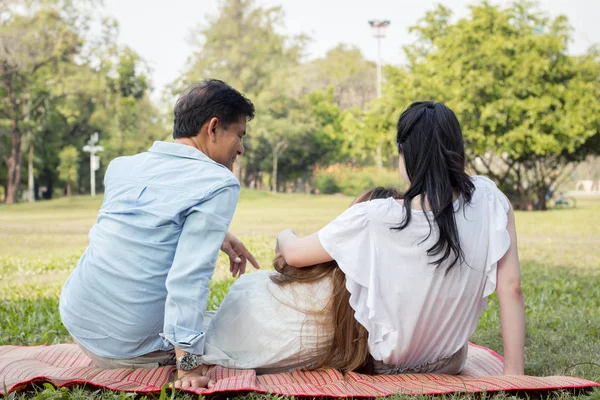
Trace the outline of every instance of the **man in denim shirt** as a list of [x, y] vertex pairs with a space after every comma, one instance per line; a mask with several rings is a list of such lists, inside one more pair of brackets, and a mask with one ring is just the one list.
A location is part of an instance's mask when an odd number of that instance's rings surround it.
[[234, 275], [243, 273], [247, 260], [258, 268], [255, 260], [240, 241], [227, 232], [239, 197], [240, 186], [231, 169], [236, 157], [244, 152], [243, 141], [247, 121], [254, 116], [254, 105], [240, 93], [221, 81], [209, 80], [188, 88], [177, 101], [174, 112], [174, 143], [156, 142], [147, 152], [113, 160], [106, 171], [104, 201], [95, 224], [89, 234], [90, 244], [63, 288], [60, 301], [60, 312], [63, 323], [85, 353], [101, 368], [152, 367], [177, 363], [178, 372], [177, 387], [204, 387], [210, 382], [198, 373], [196, 355], [203, 354], [204, 341], [203, 324], [207, 302], [209, 281], [212, 277], [220, 248], [230, 255], [231, 269]]

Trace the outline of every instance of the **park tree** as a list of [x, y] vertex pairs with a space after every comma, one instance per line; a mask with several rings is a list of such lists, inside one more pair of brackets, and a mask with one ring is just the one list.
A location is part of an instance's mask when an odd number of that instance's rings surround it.
[[[349, 134], [343, 136], [349, 141], [340, 147], [347, 149], [352, 148], [356, 151], [348, 158], [354, 163], [361, 162], [373, 162], [382, 167], [387, 132], [380, 130], [379, 118], [371, 118], [375, 113], [373, 104], [377, 94], [376, 83], [377, 70], [374, 62], [366, 60], [360, 50], [355, 46], [341, 44], [327, 52], [323, 58], [319, 58], [303, 65], [302, 70], [301, 87], [303, 92], [310, 92], [321, 91], [327, 88], [333, 88], [334, 101], [344, 115], [347, 123], [358, 115], [362, 117], [369, 117], [370, 121], [365, 126], [369, 129], [364, 129], [359, 132], [357, 127], [346, 123], [344, 132]], [[359, 154], [362, 150], [367, 153]], [[350, 142], [352, 136], [354, 142]], [[372, 125], [373, 121], [377, 125]]]
[[393, 118], [397, 118], [398, 107], [393, 105], [388, 99], [377, 99], [370, 102], [364, 110], [356, 107], [342, 111], [340, 115], [340, 125], [342, 133], [342, 141], [339, 150], [338, 161], [348, 162], [355, 166], [377, 165], [379, 170], [385, 165], [393, 168], [397, 166], [397, 160], [394, 150], [394, 127]]
[[365, 59], [361, 51], [355, 46], [340, 44], [334, 48], [328, 51], [324, 57], [316, 59], [303, 65], [301, 70], [301, 74], [298, 80], [301, 84], [302, 91], [307, 93], [332, 87], [334, 92], [334, 102], [343, 110], [355, 107], [363, 109], [377, 96], [376, 81], [376, 64]]
[[[256, 104], [257, 116], [248, 128], [249, 136], [246, 156], [239, 157], [235, 167], [238, 177], [243, 181], [242, 170], [250, 171], [256, 177], [265, 166], [263, 155], [268, 147], [269, 159], [271, 163], [272, 187], [276, 190], [277, 166], [282, 155], [286, 154], [290, 136], [303, 133], [306, 125], [298, 120], [298, 94], [289, 83], [298, 70], [306, 40], [304, 36], [287, 36], [277, 32], [283, 23], [283, 10], [279, 7], [264, 8], [257, 6], [254, 0], [223, 0], [216, 15], [209, 17], [206, 25], [192, 33], [192, 43], [195, 48], [194, 55], [190, 57], [186, 71], [181, 79], [172, 85], [175, 93], [192, 83], [208, 78], [221, 79], [249, 97]], [[252, 154], [257, 150], [259, 154]]]
[[342, 144], [341, 152], [347, 157], [347, 161], [351, 162], [353, 166], [367, 164], [373, 162], [373, 158], [369, 156], [375, 151], [373, 143], [365, 133], [368, 129], [366, 121], [366, 115], [365, 111], [357, 107], [352, 108], [344, 111], [341, 115], [340, 125], [341, 129], [344, 133], [345, 139]]
[[[80, 39], [65, 15], [66, 11], [60, 12], [61, 6], [69, 6], [58, 2], [31, 3], [32, 12], [18, 13], [22, 10], [17, 3], [11, 9], [10, 4], [3, 11], [0, 23], [0, 116], [3, 125], [8, 125], [10, 133], [10, 153], [2, 156], [7, 168], [6, 204], [17, 202], [18, 189], [21, 179], [21, 172], [23, 157], [23, 141], [26, 136], [32, 138], [35, 133], [32, 129], [39, 123], [34, 118], [45, 114], [39, 111], [47, 99], [47, 89], [40, 90], [40, 79], [50, 76], [49, 70], [56, 70], [58, 65], [76, 54], [81, 44]], [[32, 152], [34, 140], [29, 140], [30, 154]], [[45, 86], [51, 86], [53, 82], [47, 82]]]
[[[106, 88], [103, 84], [101, 75], [86, 66], [69, 65], [70, 77], [64, 81], [61, 90], [62, 95], [51, 98], [45, 123], [41, 127], [36, 146], [36, 153], [39, 160], [38, 169], [38, 184], [46, 189], [46, 198], [52, 197], [54, 186], [61, 181], [58, 171], [60, 160], [59, 155], [62, 149], [67, 146], [73, 146], [78, 149], [82, 148], [92, 134], [99, 131], [104, 132], [108, 124], [94, 119], [99, 110], [104, 110]], [[89, 187], [89, 160], [85, 157], [79, 157], [78, 173], [78, 180], [75, 186], [79, 191]]]
[[[306, 96], [290, 97], [279, 91], [280, 95], [275, 97], [258, 96], [256, 105], [261, 111], [251, 126], [245, 144], [247, 156], [243, 165], [246, 185], [257, 187], [264, 178], [268, 178], [271, 188], [285, 189], [291, 181], [307, 183], [316, 164], [335, 162], [343, 156], [340, 152], [344, 139], [340, 123], [341, 113], [334, 99], [334, 91], [331, 87], [324, 90], [318, 90]], [[268, 93], [275, 93], [278, 91], [269, 91]]]
[[[101, 31], [92, 35], [90, 31], [90, 20], [101, 14], [100, 2], [93, 0], [26, 0], [2, 3], [2, 17], [0, 21], [0, 109], [0, 151], [5, 162], [0, 171], [0, 177], [6, 176], [6, 202], [15, 202], [21, 179], [22, 164], [27, 160], [28, 189], [30, 201], [38, 185], [46, 187], [46, 195], [51, 197], [53, 184], [58, 178], [59, 151], [68, 144], [80, 149], [92, 133], [99, 132], [107, 150], [106, 156], [111, 157], [138, 152], [147, 149], [153, 141], [165, 136], [163, 116], [150, 101], [147, 69], [142, 59], [133, 50], [117, 46], [118, 24], [111, 18], [97, 19], [101, 24]], [[89, 163], [80, 158], [80, 170], [88, 173]], [[81, 180], [77, 186], [81, 189], [88, 183]]]
[[154, 141], [163, 139], [166, 135], [166, 130], [162, 113], [156, 108], [149, 98], [150, 88], [148, 77], [148, 70], [143, 59], [129, 47], [115, 50], [116, 63], [108, 65], [105, 73], [104, 92], [97, 94], [105, 99], [104, 106], [96, 110], [92, 118], [93, 124], [98, 126], [103, 145], [105, 149], [104, 157], [110, 159], [120, 156], [134, 154], [148, 149]]
[[600, 103], [600, 73], [598, 52], [592, 49], [586, 54], [574, 56], [567, 53], [570, 37], [570, 28], [565, 17], [550, 18], [536, 8], [535, 3], [519, 1], [507, 7], [496, 6], [486, 2], [470, 7], [470, 15], [452, 24], [449, 10], [443, 7], [430, 12], [410, 30], [418, 36], [416, 43], [406, 48], [409, 63], [408, 70], [398, 70], [389, 74], [385, 97], [389, 107], [404, 107], [414, 100], [429, 99], [444, 102], [456, 112], [463, 129], [469, 166], [473, 171], [492, 177], [512, 200], [516, 208], [545, 209], [544, 195], [553, 188], [572, 163], [599, 151]]
[[66, 194], [69, 198], [72, 193], [72, 185], [76, 184], [78, 180], [79, 152], [75, 146], [67, 146], [62, 149], [59, 155], [60, 162], [58, 167], [59, 177], [66, 185]]
[[31, 121], [35, 121], [35, 124], [31, 124], [27, 129], [27, 133], [24, 138], [23, 143], [24, 148], [28, 149], [27, 160], [27, 198], [30, 203], [35, 201], [36, 197], [35, 183], [36, 177], [36, 169], [35, 164], [38, 159], [36, 156], [36, 149], [39, 145], [41, 140], [40, 134], [44, 127], [48, 111], [49, 101], [45, 100], [44, 105], [35, 110], [38, 112], [32, 113]]
[[308, 94], [306, 101], [307, 107], [307, 111], [313, 120], [314, 150], [318, 162], [323, 163], [325, 159], [329, 163], [345, 161], [345, 155], [342, 150], [343, 146], [347, 139], [342, 129], [342, 111], [336, 99], [335, 90], [334, 86], [329, 86], [322, 89], [318, 89]]
[[[341, 128], [341, 112], [335, 100], [334, 88], [330, 86], [324, 90], [316, 90], [308, 95], [282, 102], [291, 112], [281, 119], [282, 129], [287, 129], [289, 133], [286, 138], [287, 148], [284, 156], [278, 160], [278, 180], [284, 183], [279, 187], [287, 189], [293, 181], [295, 190], [306, 190], [305, 184], [311, 177], [316, 165], [326, 165], [340, 160], [343, 156], [340, 151], [345, 138]], [[274, 132], [269, 132], [270, 136]]]
[[297, 98], [289, 95], [286, 91], [286, 78], [281, 76], [281, 80], [276, 80], [272, 84], [280, 87], [272, 87], [260, 93], [256, 100], [258, 112], [250, 133], [262, 139], [264, 143], [268, 144], [270, 150], [271, 170], [271, 190], [275, 193], [278, 189], [278, 168], [280, 159], [290, 146], [290, 144], [296, 142], [301, 138], [305, 138], [311, 132], [312, 126], [310, 118], [306, 115], [306, 105], [302, 98]]
[[361, 166], [377, 164], [381, 158], [377, 158], [380, 155], [378, 137], [385, 135], [385, 131], [376, 131], [368, 123], [372, 120], [369, 111], [356, 107], [342, 111], [340, 118], [340, 124], [344, 139], [341, 145], [340, 152], [343, 155], [340, 160], [348, 162], [355, 166]]
[[284, 15], [281, 7], [273, 7], [265, 8], [257, 6], [254, 0], [222, 0], [218, 13], [207, 18], [209, 22], [192, 33], [191, 42], [194, 47], [194, 54], [188, 59], [186, 71], [181, 79], [173, 85], [177, 91], [191, 83], [210, 78], [221, 79], [253, 99], [265, 91], [271, 90], [273, 81], [280, 76], [279, 71], [289, 71], [295, 68], [300, 61], [306, 40], [304, 36], [287, 36], [278, 32], [278, 28], [282, 28]]
[[397, 165], [397, 153], [395, 139], [397, 121], [401, 111], [407, 107], [412, 99], [416, 98], [414, 88], [409, 88], [411, 76], [407, 70], [386, 65], [383, 69], [386, 84], [384, 85], [382, 98], [374, 99], [363, 109], [355, 108], [344, 111], [342, 115], [342, 124], [346, 139], [343, 150], [353, 165], [376, 165], [379, 169], [384, 165], [395, 169]]

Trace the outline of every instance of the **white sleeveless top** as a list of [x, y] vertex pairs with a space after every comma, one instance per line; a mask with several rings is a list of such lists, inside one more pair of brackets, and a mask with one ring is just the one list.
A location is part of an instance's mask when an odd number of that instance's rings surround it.
[[428, 257], [426, 252], [436, 241], [439, 235], [434, 222], [431, 236], [423, 242], [431, 230], [424, 214], [434, 215], [428, 211], [413, 210], [410, 225], [401, 231], [390, 229], [399, 225], [405, 216], [404, 206], [392, 198], [374, 200], [354, 205], [317, 233], [322, 246], [336, 260], [347, 279], [347, 288], [351, 294], [350, 303], [355, 312], [355, 317], [369, 332], [369, 347], [373, 358], [398, 367], [412, 368], [451, 356], [463, 347], [475, 330], [489, 295], [495, 291], [497, 262], [511, 246], [507, 225], [508, 200], [490, 179], [479, 176], [471, 177], [475, 187], [471, 203], [465, 206], [461, 198], [455, 202], [455, 215], [461, 246], [464, 252], [466, 264], [456, 266], [445, 276], [447, 262], [437, 268], [429, 263], [438, 257]]

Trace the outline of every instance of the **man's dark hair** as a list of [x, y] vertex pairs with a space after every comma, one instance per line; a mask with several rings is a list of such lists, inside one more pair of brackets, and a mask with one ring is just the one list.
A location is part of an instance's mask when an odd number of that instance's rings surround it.
[[176, 103], [174, 111], [174, 126], [173, 139], [197, 136], [202, 126], [213, 117], [217, 118], [226, 130], [229, 124], [237, 122], [241, 117], [245, 117], [249, 120], [254, 117], [255, 110], [252, 102], [239, 92], [221, 80], [210, 79], [190, 86], [182, 93]]

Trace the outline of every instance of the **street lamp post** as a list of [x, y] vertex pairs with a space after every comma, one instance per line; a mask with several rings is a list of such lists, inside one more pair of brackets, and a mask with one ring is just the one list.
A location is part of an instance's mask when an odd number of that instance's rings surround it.
[[374, 32], [374, 36], [377, 40], [377, 98], [381, 97], [382, 93], [382, 70], [381, 47], [381, 39], [385, 37], [386, 28], [389, 26], [390, 22], [389, 20], [370, 20], [369, 23], [372, 28]]
[[90, 153], [90, 182], [91, 196], [96, 196], [95, 187], [95, 173], [99, 168], [99, 156], [94, 155], [97, 153], [104, 150], [102, 146], [97, 145], [98, 141], [98, 132], [92, 134], [90, 139], [87, 143], [87, 145], [83, 147], [83, 150]]
[[[374, 36], [377, 40], [377, 96], [379, 99], [382, 95], [382, 70], [381, 47], [381, 39], [385, 37], [386, 28], [389, 26], [390, 22], [389, 20], [370, 20], [369, 23], [372, 28], [374, 32]], [[380, 137], [377, 144], [376, 155], [376, 161], [378, 169], [381, 169], [383, 165], [383, 141]]]

